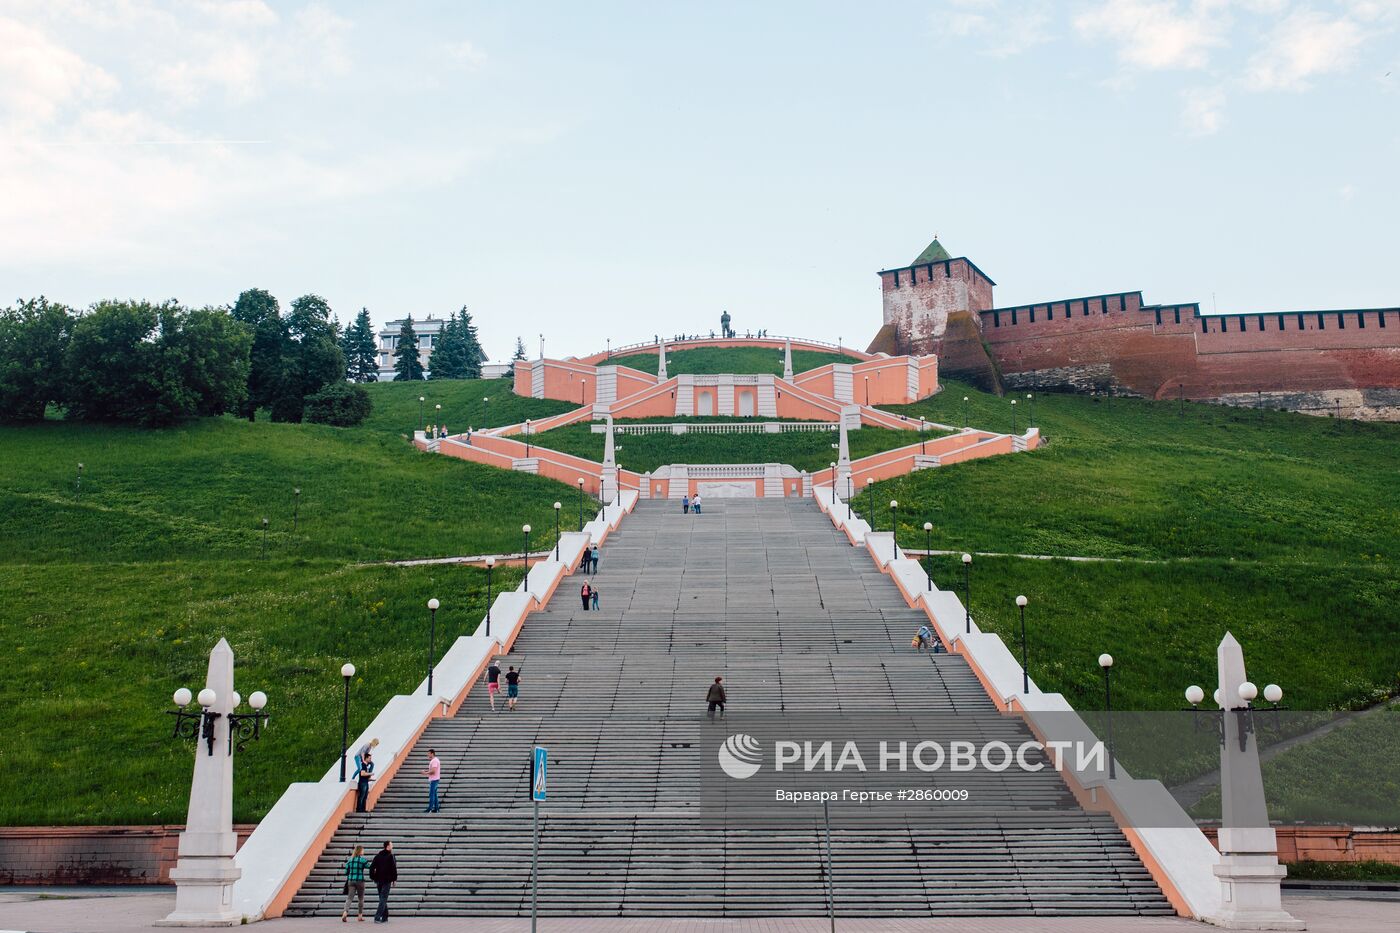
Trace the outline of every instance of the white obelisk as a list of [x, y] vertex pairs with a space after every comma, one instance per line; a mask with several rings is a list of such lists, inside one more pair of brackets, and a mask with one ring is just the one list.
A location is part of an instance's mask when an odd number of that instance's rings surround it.
[[175, 911], [156, 924], [172, 926], [215, 926], [238, 925], [242, 918], [232, 907], [233, 884], [242, 874], [235, 864], [236, 840], [232, 820], [233, 757], [230, 743], [228, 714], [233, 711], [234, 655], [226, 640], [221, 639], [210, 653], [206, 686], [216, 694], [210, 710], [221, 715], [214, 721], [212, 750], [202, 734], [196, 741], [194, 769], [186, 825], [178, 840], [178, 862], [170, 875], [176, 886]]
[[1281, 881], [1287, 869], [1278, 863], [1276, 832], [1268, 823], [1256, 735], [1247, 733], [1242, 749], [1239, 737], [1246, 717], [1260, 714], [1235, 712], [1249, 706], [1238, 691], [1247, 680], [1242, 647], [1228, 631], [1218, 648], [1218, 681], [1224, 738], [1221, 754], [1222, 824], [1217, 837], [1221, 860], [1213, 869], [1222, 886], [1222, 904], [1220, 914], [1206, 918], [1210, 923], [1229, 929], [1252, 930], [1302, 930], [1307, 927], [1281, 907]]

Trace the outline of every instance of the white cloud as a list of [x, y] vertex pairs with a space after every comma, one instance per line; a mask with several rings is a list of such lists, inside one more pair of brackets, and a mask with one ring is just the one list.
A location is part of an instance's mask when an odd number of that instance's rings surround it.
[[982, 46], [981, 53], [995, 57], [1007, 57], [1020, 54], [1053, 38], [1052, 21], [1053, 4], [1047, 0], [951, 0], [947, 5], [936, 10], [929, 17], [930, 29], [934, 35], [979, 40]]
[[1338, 194], [1343, 201], [1351, 201], [1356, 193], [1355, 187], [1352, 184], [1348, 183], [1340, 187]]
[[53, 41], [41, 31], [11, 19], [0, 18], [0, 109], [13, 125], [26, 126], [49, 123], [58, 117], [63, 109], [109, 96], [119, 88], [117, 80], [101, 68], [85, 61], [77, 54]]
[[1075, 17], [1074, 25], [1080, 35], [1089, 40], [1106, 40], [1118, 44], [1118, 59], [1128, 66], [1149, 70], [1180, 69], [1198, 69], [1207, 66], [1211, 50], [1226, 46], [1229, 27], [1228, 4], [1220, 0], [1199, 0], [1185, 5], [1171, 0], [1108, 0]]
[[1347, 17], [1332, 17], [1310, 10], [1303, 10], [1291, 14], [1266, 37], [1264, 47], [1251, 58], [1246, 73], [1246, 84], [1256, 90], [1288, 89], [1297, 90], [1307, 88], [1310, 78], [1344, 70], [1352, 64], [1355, 52], [1366, 39], [1366, 33], [1357, 22]]
[[1189, 134], [1195, 136], [1213, 135], [1218, 132], [1225, 121], [1224, 110], [1226, 102], [1226, 95], [1223, 89], [1216, 87], [1198, 88], [1182, 92], [1182, 124]]
[[469, 40], [462, 40], [447, 45], [445, 50], [448, 58], [454, 67], [462, 70], [474, 72], [479, 71], [487, 64], [487, 55]]

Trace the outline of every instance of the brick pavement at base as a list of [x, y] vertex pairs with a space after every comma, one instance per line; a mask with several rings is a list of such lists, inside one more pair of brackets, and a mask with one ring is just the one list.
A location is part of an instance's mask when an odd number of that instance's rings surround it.
[[[143, 933], [173, 908], [174, 894], [128, 894], [101, 892], [95, 896], [40, 900], [47, 889], [36, 888], [17, 893], [13, 888], [0, 890], [0, 930], [33, 933]], [[837, 933], [1184, 933], [1217, 929], [1206, 925], [1170, 917], [1030, 918], [989, 917], [985, 918], [837, 919]], [[741, 920], [634, 918], [543, 918], [538, 925], [542, 933], [825, 933], [829, 928], [826, 918], [762, 918]], [[1285, 896], [1284, 908], [1307, 922], [1311, 933], [1392, 933], [1400, 928], [1400, 898], [1385, 900], [1338, 899], [1308, 896]], [[529, 930], [529, 918], [432, 918], [398, 918], [392, 921], [392, 929], [421, 933], [524, 933]], [[255, 925], [259, 933], [307, 933], [347, 929], [335, 918], [284, 918]]]

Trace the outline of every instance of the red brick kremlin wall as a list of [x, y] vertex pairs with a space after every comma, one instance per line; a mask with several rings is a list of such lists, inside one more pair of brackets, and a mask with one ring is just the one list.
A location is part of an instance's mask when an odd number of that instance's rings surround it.
[[[995, 382], [1010, 388], [1112, 392], [1156, 398], [1186, 398], [1366, 417], [1400, 418], [1400, 308], [1235, 314], [1201, 316], [1198, 304], [1146, 305], [1139, 291], [1089, 296], [1001, 308], [991, 305], [993, 282], [965, 258], [881, 272], [884, 323], [898, 332], [893, 342], [940, 356], [940, 373], [984, 384]], [[948, 329], [967, 313], [981, 321], [980, 347], [969, 327]]]

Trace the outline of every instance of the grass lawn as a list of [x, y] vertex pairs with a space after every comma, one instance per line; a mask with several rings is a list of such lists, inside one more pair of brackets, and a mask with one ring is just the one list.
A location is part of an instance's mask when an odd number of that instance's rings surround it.
[[[178, 685], [200, 686], [210, 647], [225, 636], [236, 651], [240, 691], [267, 690], [272, 728], [239, 762], [237, 819], [258, 820], [291, 781], [317, 779], [338, 755], [341, 663], [356, 663], [352, 730], [367, 723], [390, 695], [414, 687], [427, 665], [427, 598], [440, 598], [438, 652], [485, 613], [485, 572], [460, 566], [370, 567], [360, 562], [519, 550], [523, 521], [539, 529], [531, 544], [541, 550], [553, 544], [553, 500], [576, 492], [550, 480], [417, 452], [392, 430], [254, 423], [222, 417], [159, 431], [57, 422], [0, 429], [0, 653], [8, 662], [0, 686], [0, 771], [17, 776], [0, 799], [0, 824], [183, 822], [192, 749], [169, 738], [169, 695]], [[497, 568], [495, 590], [516, 586], [520, 571]], [[270, 518], [266, 560], [262, 558], [261, 517]], [[78, 462], [84, 463], [81, 497], [74, 482]], [[294, 529], [292, 489], [302, 489]]]
[[[750, 347], [703, 347], [694, 349], [668, 350], [668, 375], [693, 374], [743, 374], [766, 373], [781, 375], [783, 371], [783, 352], [781, 348]], [[792, 356], [794, 374], [834, 363], [857, 363], [860, 359], [839, 353], [793, 349]], [[658, 372], [659, 355], [655, 352], [612, 357], [599, 365], [620, 365], [654, 374]]]
[[[623, 448], [616, 459], [628, 469], [642, 472], [653, 471], [662, 465], [677, 463], [787, 463], [798, 469], [815, 472], [827, 469], [837, 454], [831, 445], [837, 442], [838, 434], [833, 432], [792, 432], [777, 434], [669, 434], [617, 435], [617, 445]], [[559, 428], [532, 436], [532, 444], [595, 460], [602, 460], [605, 435], [592, 433], [589, 422]], [[919, 439], [918, 431], [902, 431], [868, 426], [849, 433], [850, 454], [855, 458], [914, 443]], [[706, 423], [765, 419], [661, 417], [616, 423], [676, 422]], [[927, 440], [942, 435], [930, 429], [925, 434]]]
[[[1290, 823], [1326, 823], [1391, 827], [1400, 826], [1400, 777], [1394, 764], [1400, 760], [1400, 705], [1364, 716], [1326, 735], [1284, 751], [1264, 763], [1262, 769], [1270, 819]], [[1193, 816], [1206, 819], [1219, 819], [1219, 792], [1213, 792], [1192, 809]]]
[[396, 435], [407, 435], [418, 429], [420, 422], [419, 396], [425, 397], [422, 406], [423, 423], [434, 424], [439, 413], [434, 406], [441, 404], [441, 422], [453, 433], [462, 433], [468, 428], [495, 427], [522, 422], [528, 418], [537, 419], [573, 410], [579, 406], [565, 401], [517, 396], [513, 392], [513, 380], [503, 378], [490, 380], [433, 380], [414, 382], [378, 382], [365, 385], [373, 400], [373, 410], [363, 427]]
[[[898, 499], [901, 545], [923, 548], [923, 521], [933, 521], [933, 548], [1005, 553], [1126, 558], [1115, 564], [980, 557], [973, 566], [973, 607], [980, 623], [1019, 645], [1014, 595], [1028, 595], [1032, 673], [1045, 689], [1064, 692], [1078, 708], [1101, 704], [1101, 682], [1095, 659], [1103, 650], [1115, 655], [1115, 702], [1134, 709], [1177, 708], [1185, 685], [1212, 680], [1215, 647], [1227, 629], [1239, 637], [1255, 680], [1282, 684], [1296, 709], [1355, 708], [1400, 690], [1400, 511], [1400, 425], [1340, 423], [1299, 415], [1188, 405], [1181, 416], [1177, 403], [1048, 395], [1035, 399], [1035, 418], [1051, 444], [1034, 454], [992, 458], [888, 480], [873, 487], [877, 526], [889, 529], [888, 500]], [[939, 396], [893, 410], [961, 425], [964, 395], [975, 426], [1010, 429], [1009, 402], [951, 382]], [[940, 559], [936, 567], [945, 586], [961, 577], [954, 561]], [[861, 493], [854, 504], [860, 513], [870, 500]]]

